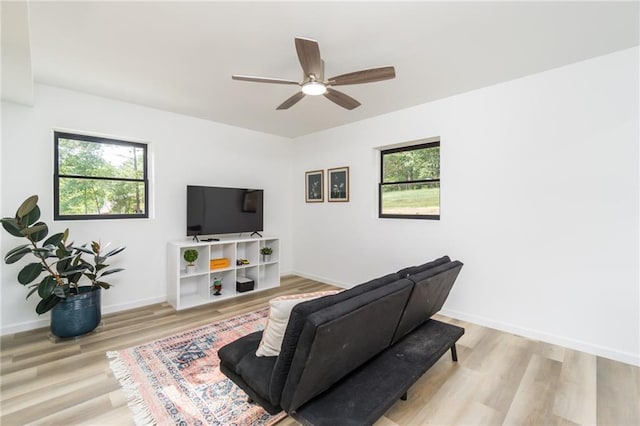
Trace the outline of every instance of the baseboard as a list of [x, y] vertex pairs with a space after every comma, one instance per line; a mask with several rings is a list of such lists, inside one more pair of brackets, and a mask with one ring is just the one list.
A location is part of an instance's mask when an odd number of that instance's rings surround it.
[[139, 299], [135, 301], [127, 303], [122, 304], [108, 305], [103, 305], [102, 310], [102, 314], [108, 314], [122, 311], [141, 307], [154, 304], [165, 302], [167, 299], [166, 295], [143, 299]]
[[[50, 317], [48, 313], [46, 316], [40, 319], [4, 326], [0, 330], [0, 335], [12, 334], [51, 326], [50, 325]], [[122, 311], [159, 303], [166, 301], [166, 296], [158, 296], [151, 298], [141, 299], [128, 303], [102, 306], [102, 314], [108, 314]]]
[[12, 334], [21, 332], [28, 331], [40, 328], [49, 327], [50, 323], [50, 318], [47, 314], [46, 318], [31, 321], [27, 321], [20, 323], [7, 326], [3, 326], [0, 332], [1, 335]]
[[479, 325], [537, 340], [572, 349], [632, 365], [636, 366], [640, 366], [640, 355], [629, 352], [620, 351], [610, 348], [537, 330], [525, 328], [479, 316], [469, 314], [459, 311], [447, 309], [442, 309], [439, 314], [449, 317], [473, 323]]
[[353, 285], [348, 283], [340, 282], [325, 277], [293, 271], [291, 274], [304, 278], [312, 280], [322, 282], [320, 283], [328, 284], [347, 289], [353, 287]]
[[[132, 302], [121, 304], [103, 305], [102, 310], [102, 314], [108, 314], [150, 305], [166, 301], [166, 295], [137, 300]], [[11, 325], [0, 327], [0, 335], [12, 334], [50, 326], [50, 321], [49, 314], [43, 318]], [[295, 275], [345, 288], [350, 286], [333, 282], [325, 277], [314, 277], [307, 274], [303, 274], [293, 271], [281, 271], [280, 276]]]
[[[629, 352], [625, 352], [598, 345], [532, 329], [525, 328], [483, 317], [445, 308], [441, 310], [439, 314], [506, 332], [513, 333], [525, 337], [561, 346], [632, 365], [640, 366], [640, 355]], [[167, 299], [164, 295], [151, 298], [141, 299], [129, 303], [103, 306], [102, 313], [108, 314], [163, 302]], [[46, 318], [29, 321], [2, 327], [0, 333], [2, 335], [17, 333], [50, 326], [48, 315]], [[282, 272], [280, 276], [295, 275], [312, 280], [345, 288], [349, 288], [353, 286], [343, 282], [339, 282], [325, 277], [293, 271]]]

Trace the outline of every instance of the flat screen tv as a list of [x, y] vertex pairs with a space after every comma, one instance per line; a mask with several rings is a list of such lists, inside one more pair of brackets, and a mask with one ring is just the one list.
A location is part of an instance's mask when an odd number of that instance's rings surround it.
[[198, 186], [188, 185], [187, 190], [187, 235], [191, 236], [255, 232], [263, 231], [263, 189], [250, 189]]

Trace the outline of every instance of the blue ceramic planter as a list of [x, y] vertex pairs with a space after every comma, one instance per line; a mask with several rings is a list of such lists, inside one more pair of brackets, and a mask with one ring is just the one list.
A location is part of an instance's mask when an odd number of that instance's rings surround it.
[[51, 321], [50, 328], [53, 335], [63, 338], [75, 337], [83, 335], [92, 331], [100, 324], [101, 318], [101, 288], [91, 292], [90, 287], [80, 287], [78, 295], [69, 295], [66, 299], [59, 302], [51, 311]]

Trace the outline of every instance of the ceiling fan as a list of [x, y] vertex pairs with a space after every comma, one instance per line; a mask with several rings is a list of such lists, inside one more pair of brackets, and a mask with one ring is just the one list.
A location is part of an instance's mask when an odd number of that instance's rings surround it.
[[336, 86], [367, 83], [395, 78], [395, 70], [393, 66], [368, 69], [335, 76], [325, 80], [324, 73], [324, 62], [321, 57], [318, 42], [314, 40], [303, 38], [295, 38], [295, 44], [298, 56], [303, 72], [303, 82], [282, 79], [237, 75], [233, 75], [231, 79], [246, 81], [267, 83], [301, 85], [301, 91], [293, 95], [278, 106], [276, 110], [285, 110], [294, 105], [306, 95], [323, 95], [331, 101], [344, 108], [351, 110], [361, 105], [357, 100], [331, 87]]

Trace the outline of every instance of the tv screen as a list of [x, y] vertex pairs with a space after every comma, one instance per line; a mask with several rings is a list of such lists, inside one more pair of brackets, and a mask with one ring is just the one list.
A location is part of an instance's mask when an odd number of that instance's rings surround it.
[[197, 186], [188, 185], [187, 190], [187, 236], [253, 232], [259, 232], [263, 230], [263, 189], [249, 189]]

